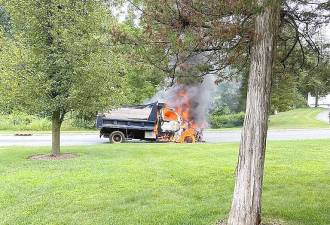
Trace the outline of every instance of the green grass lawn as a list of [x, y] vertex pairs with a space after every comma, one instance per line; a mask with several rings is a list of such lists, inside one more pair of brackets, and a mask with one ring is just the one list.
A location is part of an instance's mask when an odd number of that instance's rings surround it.
[[[190, 145], [168, 144], [129, 144], [113, 145], [106, 144], [102, 145], [78, 147], [65, 147], [62, 151], [79, 154], [78, 158], [62, 161], [31, 161], [26, 158], [31, 155], [50, 152], [48, 148], [4, 147], [0, 148], [0, 224], [84, 224], [153, 225], [214, 224], [228, 214], [233, 190], [234, 174], [238, 148], [238, 144], [202, 144]], [[330, 219], [330, 140], [319, 140], [315, 141], [303, 141], [269, 142], [266, 160], [265, 183], [263, 197], [263, 217], [265, 221], [281, 220], [283, 225], [329, 225]]]
[[280, 129], [297, 128], [330, 128], [330, 125], [324, 122], [316, 120], [316, 116], [321, 112], [325, 110], [326, 109], [318, 108], [306, 108], [302, 109], [295, 109], [290, 111], [284, 112], [282, 112], [276, 115], [272, 115], [270, 118], [270, 128]]
[[[317, 120], [316, 117], [318, 114], [325, 110], [326, 109], [318, 108], [303, 108], [299, 109], [296, 109], [285, 112], [278, 113], [277, 115], [271, 115], [269, 119], [270, 121], [269, 128], [272, 129], [298, 129], [319, 128], [329, 128], [330, 130], [330, 125], [322, 121]], [[233, 128], [210, 129], [207, 129], [211, 131], [214, 130], [220, 131], [223, 130], [223, 131], [238, 130], [242, 128], [240, 127], [235, 127]]]

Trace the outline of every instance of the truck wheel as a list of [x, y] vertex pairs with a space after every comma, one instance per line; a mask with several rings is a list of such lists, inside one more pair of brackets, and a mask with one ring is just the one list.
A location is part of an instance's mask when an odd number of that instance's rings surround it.
[[194, 142], [192, 137], [188, 136], [186, 138], [185, 136], [184, 143], [193, 143]]
[[125, 141], [125, 136], [123, 132], [119, 131], [113, 131], [110, 135], [109, 137], [110, 143], [121, 143]]

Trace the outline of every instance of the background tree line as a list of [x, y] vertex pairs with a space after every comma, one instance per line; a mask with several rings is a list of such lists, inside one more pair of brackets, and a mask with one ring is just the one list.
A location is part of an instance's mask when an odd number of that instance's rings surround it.
[[125, 24], [118, 24], [107, 5], [103, 1], [49, 0], [34, 1], [30, 0], [17, 0], [11, 1], [1, 0], [0, 5], [0, 106], [2, 115], [20, 111], [43, 118], [48, 117], [52, 122], [53, 145], [52, 149], [53, 155], [58, 155], [60, 151], [60, 129], [64, 120], [68, 115], [77, 121], [82, 119], [93, 122], [98, 111], [106, 110], [125, 104], [137, 103], [151, 96], [162, 79], [162, 75], [152, 67], [133, 59], [134, 47], [125, 45], [114, 45], [112, 32], [114, 26], [121, 26], [125, 29], [130, 29], [129, 23]]
[[[112, 15], [111, 7], [117, 6], [115, 1], [105, 5], [102, 1], [92, 1], [87, 4], [100, 19], [90, 18], [82, 18], [82, 24], [89, 24], [91, 33], [95, 34], [99, 31], [99, 39], [95, 38], [94, 43], [90, 43], [94, 49], [99, 48], [102, 52], [95, 53], [103, 59], [103, 74], [111, 74], [112, 78], [107, 76], [102, 79], [110, 83], [113, 77], [117, 77], [117, 91], [121, 85], [125, 90], [123, 96], [124, 100], [115, 104], [110, 100], [100, 99], [105, 96], [105, 88], [101, 85], [92, 88], [98, 93], [104, 93], [97, 96], [93, 96], [94, 104], [83, 110], [78, 110], [78, 105], [71, 116], [75, 125], [86, 127], [94, 127], [94, 117], [98, 110], [108, 107], [114, 107], [121, 104], [140, 104], [152, 96], [159, 87], [163, 86], [164, 76], [174, 70], [165, 68], [170, 64], [167, 57], [163, 57], [163, 52], [159, 52], [158, 44], [142, 38], [148, 33], [143, 32], [143, 21], [137, 27], [136, 8], [130, 6], [124, 22], [119, 23], [117, 18]], [[29, 17], [36, 12], [33, 5], [25, 1], [14, 11], [12, 7], [20, 3], [13, 1], [3, 1], [0, 11], [1, 34], [1, 53], [3, 80], [3, 89], [6, 94], [2, 94], [2, 113], [9, 113], [13, 111], [28, 109], [32, 115], [36, 113], [41, 117], [50, 116], [48, 111], [37, 107], [36, 98], [32, 97], [31, 92], [28, 96], [21, 96], [27, 92], [21, 91], [18, 87], [12, 88], [13, 84], [27, 76], [28, 71], [27, 66], [36, 63], [29, 58], [31, 47], [22, 41], [29, 35], [38, 35], [38, 33], [19, 32], [19, 26], [24, 26], [28, 23], [35, 26]], [[304, 67], [300, 66], [302, 59], [300, 46], [296, 45], [290, 51], [293, 56], [288, 59], [291, 63], [285, 62], [290, 65], [283, 69], [283, 63], [278, 59], [278, 71], [273, 75], [272, 112], [286, 111], [294, 108], [306, 106], [306, 98], [308, 93], [317, 96], [322, 96], [329, 92], [329, 83], [328, 76], [329, 66], [327, 51], [328, 45], [322, 42], [323, 48], [317, 67], [315, 63], [315, 57], [309, 53], [308, 42], [302, 42], [302, 46], [305, 50]], [[243, 67], [241, 62], [231, 66], [231, 75], [225, 76], [225, 79], [235, 76], [234, 82], [222, 82], [214, 95], [213, 105], [210, 109], [211, 115], [210, 119], [212, 125], [214, 116], [219, 117], [223, 115], [239, 113], [245, 111], [245, 104], [248, 75], [248, 63]], [[295, 38], [291, 30], [286, 29], [279, 53], [285, 55], [290, 46], [287, 41]], [[231, 126], [242, 123], [242, 117], [240, 113], [236, 116], [229, 116], [234, 120]], [[46, 88], [41, 86], [32, 88], [33, 82], [29, 76], [30, 88], [39, 94]], [[96, 61], [90, 59], [95, 65], [96, 71], [89, 70], [88, 73], [93, 74], [100, 73], [101, 65], [96, 65]], [[77, 56], [83, 53], [76, 50], [86, 48], [85, 43], [75, 47], [76, 52], [70, 52]], [[24, 15], [20, 10], [23, 6], [30, 10], [30, 15]], [[16, 80], [10, 84], [4, 77], [11, 73], [11, 79]], [[81, 8], [67, 16], [74, 18], [79, 16], [77, 15]], [[64, 5], [66, 1], [53, 1], [53, 5]], [[33, 77], [36, 83], [43, 83], [38, 76]], [[76, 23], [71, 30], [82, 30]], [[206, 66], [197, 69], [202, 71], [210, 68]], [[79, 34], [67, 33], [73, 37]], [[67, 25], [67, 20], [60, 23]], [[71, 58], [68, 54], [62, 57]], [[85, 49], [86, 54], [91, 49]], [[53, 66], [60, 68], [60, 64]], [[177, 46], [182, 49], [186, 46]], [[69, 65], [64, 60], [63, 64]], [[58, 14], [62, 11], [58, 8]], [[58, 30], [66, 28], [58, 27]], [[29, 18], [24, 21], [23, 17]], [[30, 110], [34, 108], [39, 110]]]

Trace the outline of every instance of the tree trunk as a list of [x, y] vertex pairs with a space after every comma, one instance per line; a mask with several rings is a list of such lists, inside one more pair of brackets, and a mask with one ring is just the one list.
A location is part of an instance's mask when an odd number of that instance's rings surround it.
[[258, 4], [265, 7], [263, 11], [255, 18], [255, 36], [252, 50], [247, 99], [246, 112], [244, 124], [242, 132], [236, 175], [236, 179], [232, 204], [228, 220], [228, 225], [258, 225], [261, 221], [261, 200], [266, 143], [267, 135], [269, 110], [270, 104], [272, 71], [276, 48], [275, 42], [279, 21], [279, 1], [258, 0]]
[[319, 106], [318, 101], [319, 103], [319, 96], [318, 92], [315, 92], [315, 106], [313, 107], [317, 108]]
[[60, 155], [60, 130], [62, 122], [61, 115], [60, 111], [54, 111], [52, 117], [52, 154], [53, 156], [57, 156]]

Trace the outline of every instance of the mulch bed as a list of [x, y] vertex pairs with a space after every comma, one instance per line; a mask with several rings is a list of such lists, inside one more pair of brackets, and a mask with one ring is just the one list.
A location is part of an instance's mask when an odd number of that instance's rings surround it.
[[78, 157], [78, 155], [70, 153], [64, 153], [62, 154], [61, 154], [57, 156], [51, 155], [52, 154], [38, 155], [31, 156], [27, 159], [34, 160], [41, 160], [45, 161], [60, 160], [65, 160], [74, 158]]
[[15, 133], [14, 136], [32, 136], [32, 134], [30, 133]]
[[[278, 222], [273, 222], [269, 223], [262, 223], [259, 225], [282, 225], [282, 223]], [[224, 220], [222, 220], [220, 221], [215, 225], [227, 225], [225, 221]]]

